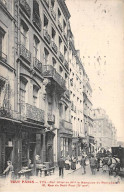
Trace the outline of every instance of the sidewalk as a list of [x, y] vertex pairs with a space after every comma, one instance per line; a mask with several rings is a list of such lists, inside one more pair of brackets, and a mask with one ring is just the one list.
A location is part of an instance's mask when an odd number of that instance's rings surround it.
[[[44, 177], [46, 181], [47, 178], [48, 180], [52, 178], [52, 180], [55, 180], [60, 178], [59, 175], [59, 169], [60, 168], [56, 167], [54, 173], [54, 174], [47, 176]], [[68, 170], [64, 169], [64, 177], [68, 176], [67, 175], [72, 173], [76, 171], [81, 168], [81, 166], [78, 162], [78, 164], [76, 164], [76, 170], [71, 170], [73, 169]]]

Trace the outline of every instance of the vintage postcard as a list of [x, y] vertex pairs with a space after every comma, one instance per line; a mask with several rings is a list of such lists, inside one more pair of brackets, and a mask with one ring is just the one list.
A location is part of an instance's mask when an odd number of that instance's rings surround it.
[[29, 192], [49, 192], [53, 191], [64, 192], [102, 192], [124, 191], [124, 124], [123, 120], [124, 110], [124, 0], [0, 0], [0, 192], [20, 192], [24, 191]]

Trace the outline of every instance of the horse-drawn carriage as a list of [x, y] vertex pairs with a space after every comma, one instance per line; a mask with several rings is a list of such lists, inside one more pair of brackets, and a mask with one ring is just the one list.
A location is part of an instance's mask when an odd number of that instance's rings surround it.
[[122, 147], [112, 147], [112, 157], [113, 159], [117, 159], [119, 161], [115, 163], [117, 164], [116, 165], [113, 171], [115, 171], [119, 176], [124, 177], [124, 148]]

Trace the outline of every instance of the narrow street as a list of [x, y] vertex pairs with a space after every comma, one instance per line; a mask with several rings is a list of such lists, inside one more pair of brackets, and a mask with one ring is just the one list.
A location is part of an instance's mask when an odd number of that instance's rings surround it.
[[82, 175], [82, 171], [81, 167], [77, 164], [77, 169], [73, 171], [74, 170], [64, 170], [64, 176], [63, 178], [59, 177], [59, 170], [57, 169], [56, 168], [55, 173], [49, 176], [41, 177], [36, 176], [30, 177], [30, 179], [29, 180], [23, 179], [12, 180], [8, 178], [9, 179], [1, 179], [0, 182], [0, 190], [4, 191], [12, 189], [12, 191], [16, 191], [20, 189], [23, 191], [40, 191], [38, 190], [46, 191], [46, 187], [48, 192], [49, 191], [72, 191], [70, 190], [79, 191], [88, 191], [90, 190], [95, 191], [95, 189], [99, 190], [100, 192], [101, 190], [108, 191], [114, 190], [116, 191], [117, 189], [122, 187], [124, 183], [124, 179], [122, 177], [118, 182], [116, 177], [115, 179], [113, 176], [109, 176], [108, 173], [103, 173], [102, 169], [99, 170], [101, 171], [97, 171], [95, 175], [92, 175], [90, 168], [90, 165], [86, 166], [86, 174]]

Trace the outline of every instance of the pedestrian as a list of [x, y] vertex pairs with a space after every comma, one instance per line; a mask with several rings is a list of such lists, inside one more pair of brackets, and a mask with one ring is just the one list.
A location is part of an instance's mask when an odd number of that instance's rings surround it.
[[71, 169], [74, 170], [76, 169], [76, 157], [73, 157], [72, 155], [71, 165]]
[[97, 171], [99, 171], [100, 165], [100, 159], [101, 158], [97, 157]]
[[95, 155], [91, 155], [90, 162], [91, 171], [94, 176], [95, 174], [96, 164], [96, 160], [94, 156]]
[[83, 155], [80, 163], [80, 164], [82, 168], [82, 174], [86, 174], [86, 159]]
[[7, 161], [7, 165], [8, 165], [6, 169], [4, 170], [3, 174], [4, 174], [9, 177], [12, 177], [13, 170], [13, 166], [11, 161]]
[[59, 170], [59, 176], [62, 176], [63, 179], [64, 173], [65, 162], [62, 155], [58, 162]]
[[69, 170], [71, 165], [71, 161], [70, 163], [71, 159], [69, 155], [66, 157], [65, 164], [66, 171], [67, 170]]

